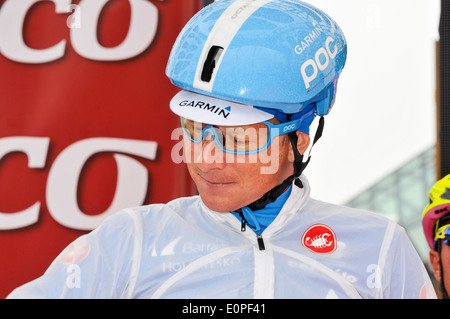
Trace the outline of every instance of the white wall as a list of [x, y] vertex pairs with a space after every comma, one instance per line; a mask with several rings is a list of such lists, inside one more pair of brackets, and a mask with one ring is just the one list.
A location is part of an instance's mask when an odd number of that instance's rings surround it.
[[414, 157], [435, 144], [436, 140], [435, 61], [435, 43], [439, 38], [438, 30], [440, 10], [440, 0], [306, 0], [332, 16], [344, 31], [348, 44], [348, 59], [339, 84], [336, 103], [331, 112], [325, 119], [325, 130], [322, 138], [313, 149], [311, 162], [305, 172], [312, 187], [312, 197], [340, 204], [344, 203]]

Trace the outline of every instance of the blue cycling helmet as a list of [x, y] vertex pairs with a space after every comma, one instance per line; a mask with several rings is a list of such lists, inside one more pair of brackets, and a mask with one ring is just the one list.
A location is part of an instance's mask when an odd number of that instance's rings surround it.
[[[324, 120], [323, 116], [328, 114], [334, 102], [338, 78], [345, 64], [347, 53], [347, 47], [344, 35], [336, 23], [327, 15], [315, 7], [297, 0], [219, 0], [205, 7], [190, 20], [180, 33], [172, 49], [166, 69], [166, 74], [173, 84], [184, 89], [171, 100], [171, 108], [176, 114], [197, 121], [207, 118], [205, 112], [231, 114], [238, 103], [245, 106], [240, 109], [247, 124], [266, 118], [267, 114], [284, 122], [295, 120], [301, 122], [300, 129], [309, 135], [309, 126], [316, 115], [321, 116], [313, 145], [322, 134]], [[294, 173], [259, 199], [246, 207], [252, 210], [260, 210], [280, 196], [293, 182], [299, 187], [303, 187], [299, 177], [309, 161], [303, 162], [303, 156], [297, 149], [297, 132], [290, 132], [288, 136], [291, 142], [295, 157], [294, 164]], [[225, 103], [212, 105], [203, 101], [201, 95], [224, 101]], [[214, 125], [226, 125], [227, 120], [214, 118]], [[187, 101], [181, 98], [186, 92], [193, 97]], [[193, 106], [202, 105], [202, 111]], [[226, 102], [236, 103], [231, 105]]]
[[166, 72], [173, 84], [185, 90], [225, 100], [259, 107], [274, 114], [298, 114], [314, 105], [316, 115], [327, 115], [334, 102], [338, 78], [345, 64], [347, 52], [346, 40], [340, 28], [328, 15], [313, 6], [297, 0], [219, 0], [205, 7], [190, 20], [178, 36], [170, 55]]

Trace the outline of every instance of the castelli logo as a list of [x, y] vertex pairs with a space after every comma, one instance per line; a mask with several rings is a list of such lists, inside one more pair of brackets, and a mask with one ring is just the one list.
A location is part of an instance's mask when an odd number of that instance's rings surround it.
[[315, 253], [327, 254], [335, 251], [337, 247], [336, 235], [333, 230], [329, 227], [325, 225], [321, 224], [315, 224], [307, 229], [304, 233], [302, 237], [302, 245], [307, 248], [311, 251]]

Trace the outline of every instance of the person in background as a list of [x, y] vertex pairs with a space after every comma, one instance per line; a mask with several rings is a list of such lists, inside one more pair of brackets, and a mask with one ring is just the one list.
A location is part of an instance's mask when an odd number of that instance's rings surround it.
[[443, 299], [449, 299], [448, 292], [450, 288], [450, 174], [436, 182], [429, 192], [429, 203], [425, 208], [422, 215], [422, 223], [425, 236], [430, 249], [429, 255], [430, 261], [435, 278], [439, 282], [439, 286]]

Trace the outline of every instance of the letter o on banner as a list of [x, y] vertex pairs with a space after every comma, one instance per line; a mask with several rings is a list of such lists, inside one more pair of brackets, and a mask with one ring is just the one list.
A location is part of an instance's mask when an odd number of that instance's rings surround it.
[[[118, 46], [113, 48], [106, 48], [100, 45], [97, 38], [97, 25], [101, 11], [105, 5], [110, 0], [83, 0], [79, 5], [81, 19], [80, 24], [80, 28], [75, 28], [71, 29], [71, 41], [74, 48], [80, 55], [88, 59], [103, 61], [111, 61], [124, 60], [138, 55], [148, 48], [152, 42], [157, 30], [158, 20], [158, 12], [155, 6], [146, 0], [129, 0], [131, 7], [131, 21], [126, 39]], [[141, 31], [146, 29], [146, 33]], [[141, 37], [145, 33], [145, 38]]]

